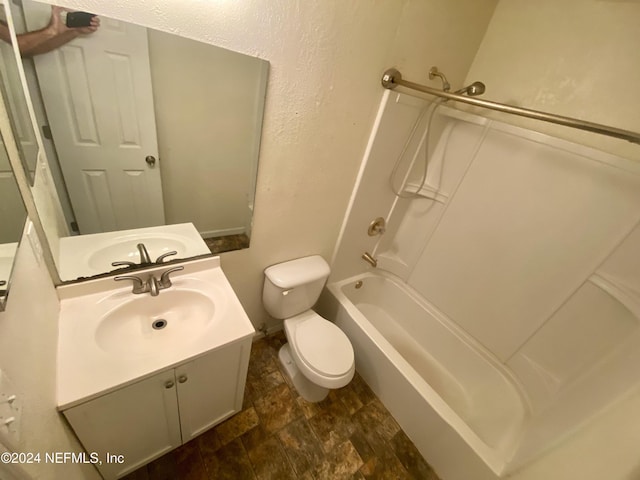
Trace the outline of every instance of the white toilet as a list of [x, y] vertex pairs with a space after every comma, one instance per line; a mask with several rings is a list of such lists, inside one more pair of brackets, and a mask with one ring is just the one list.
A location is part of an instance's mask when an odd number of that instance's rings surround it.
[[315, 255], [278, 264], [265, 268], [265, 281], [263, 291], [263, 303], [268, 313], [275, 318], [284, 319], [284, 328], [288, 342], [279, 350], [279, 358], [299, 394], [309, 402], [319, 402], [327, 396], [330, 389], [340, 388], [348, 384], [354, 376], [355, 371], [354, 352], [348, 337], [333, 323], [323, 318], [311, 309], [318, 299], [330, 272], [329, 266], [321, 256]]

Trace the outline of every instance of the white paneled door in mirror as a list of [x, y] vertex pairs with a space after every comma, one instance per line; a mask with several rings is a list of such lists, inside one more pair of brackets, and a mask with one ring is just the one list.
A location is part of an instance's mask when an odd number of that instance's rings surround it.
[[[148, 156], [157, 159], [158, 151], [146, 28], [106, 18], [94, 34], [83, 35], [53, 51], [35, 57], [35, 65], [44, 104], [56, 150], [80, 233], [94, 233], [165, 224], [159, 164], [145, 161]], [[23, 6], [27, 29], [35, 30], [47, 24], [51, 15], [51, 6], [25, 1]]]

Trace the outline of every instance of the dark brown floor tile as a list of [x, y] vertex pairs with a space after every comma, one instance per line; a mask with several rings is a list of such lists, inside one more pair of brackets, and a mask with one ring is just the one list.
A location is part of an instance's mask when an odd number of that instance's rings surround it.
[[240, 439], [236, 439], [226, 445], [221, 447], [213, 453], [202, 454], [206, 469], [210, 478], [217, 480], [255, 480], [255, 476], [249, 459]]
[[398, 431], [400, 427], [388, 411], [377, 398], [356, 412], [352, 417], [359, 423], [363, 430], [377, 433], [386, 440], [390, 440]]
[[239, 249], [248, 248], [250, 243], [248, 236], [244, 234], [237, 235], [231, 235], [219, 237], [205, 238], [204, 240], [211, 253], [215, 254]]
[[147, 469], [149, 477], [149, 480], [172, 480], [178, 478], [178, 469], [174, 450], [153, 461], [147, 465]]
[[324, 406], [322, 411], [307, 420], [320, 441], [324, 452], [328, 453], [336, 446], [348, 440], [356, 430], [357, 426], [353, 421], [343, 404], [338, 400], [333, 400]]
[[211, 455], [215, 453], [222, 445], [216, 429], [214, 428], [205, 432], [197, 437], [194, 441], [197, 441], [198, 446], [203, 457], [207, 455]]
[[259, 444], [254, 448], [248, 450], [248, 455], [258, 480], [295, 480], [296, 476], [284, 453], [281, 445], [275, 437], [271, 436], [269, 439]]
[[276, 387], [260, 398], [254, 401], [255, 408], [266, 431], [271, 432], [275, 432], [302, 415], [302, 413], [289, 388], [285, 383]]
[[301, 475], [298, 475], [298, 480], [316, 480], [314, 477], [312, 472], [310, 471], [308, 471]]
[[350, 385], [353, 390], [357, 395], [362, 403], [366, 405], [373, 401], [377, 399], [377, 398], [370, 388], [358, 373], [356, 372], [352, 381]]
[[248, 375], [245, 384], [243, 398], [242, 409], [245, 410], [253, 406], [253, 401], [257, 396], [250, 383]]
[[346, 386], [340, 389], [336, 390], [337, 395], [340, 400], [345, 406], [349, 414], [352, 415], [357, 411], [365, 405], [360, 398], [358, 394], [354, 389], [351, 383]]
[[391, 449], [389, 442], [380, 434], [381, 425], [370, 416], [368, 409], [364, 408], [355, 413], [352, 418], [356, 426], [356, 431], [360, 432], [372, 450], [373, 450], [377, 456]]
[[257, 448], [261, 443], [265, 442], [273, 435], [265, 430], [262, 424], [258, 424], [257, 426], [244, 434], [241, 439], [247, 451]]
[[266, 339], [263, 339], [253, 342], [250, 355], [249, 371], [248, 375], [253, 378], [259, 378], [267, 374], [278, 370], [277, 350], [272, 347]]
[[324, 461], [314, 470], [314, 477], [318, 480], [330, 480], [349, 479], [360, 469], [363, 463], [352, 443], [348, 441], [336, 446], [326, 457]]
[[216, 427], [215, 428], [221, 443], [224, 445], [244, 434], [258, 425], [259, 421], [255, 408], [252, 407], [242, 411], [231, 417]]
[[301, 475], [315, 467], [321, 462], [324, 456], [321, 445], [310, 428], [305, 418], [300, 418], [286, 426], [278, 432], [278, 437], [285, 450], [287, 456], [297, 474]]
[[355, 433], [350, 437], [350, 440], [358, 452], [363, 461], [363, 462], [367, 462], [371, 458], [375, 457], [375, 452], [369, 444], [365, 435], [360, 429], [357, 429]]
[[400, 426], [394, 418], [389, 414], [381, 424], [380, 431], [381, 435], [386, 439], [390, 440], [401, 430]]
[[391, 443], [392, 447], [396, 456], [407, 470], [416, 478], [428, 480], [438, 480], [437, 476], [430, 466], [423, 458], [413, 443], [405, 433], [401, 430], [392, 438]]
[[391, 451], [382, 452], [382, 455], [371, 458], [363, 465], [360, 471], [367, 480], [385, 480], [389, 479], [400, 480], [409, 480], [413, 478]]
[[300, 396], [296, 397], [296, 401], [306, 419], [309, 419], [318, 413], [323, 410], [318, 406], [318, 403], [309, 402]]
[[193, 440], [174, 450], [174, 455], [176, 463], [178, 478], [182, 480], [208, 480], [208, 476], [201, 456], [197, 440]]
[[142, 467], [141, 467], [125, 476], [120, 480], [149, 480], [148, 471], [147, 472], [147, 467], [146, 465]]
[[278, 352], [281, 347], [287, 342], [286, 334], [284, 330], [280, 330], [268, 336], [264, 339], [271, 348], [277, 352]]
[[254, 398], [255, 399], [265, 395], [267, 393], [274, 388], [286, 382], [282, 372], [277, 369], [271, 372], [265, 373], [259, 376], [248, 375], [247, 381], [251, 386]]

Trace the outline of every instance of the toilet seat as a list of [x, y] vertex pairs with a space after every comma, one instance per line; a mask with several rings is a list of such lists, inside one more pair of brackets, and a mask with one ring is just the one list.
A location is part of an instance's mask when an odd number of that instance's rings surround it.
[[341, 388], [351, 381], [355, 372], [354, 352], [351, 344], [345, 333], [333, 323], [325, 319], [311, 310], [284, 321], [285, 328], [291, 349], [291, 353], [303, 374], [310, 380], [319, 385], [328, 388]]

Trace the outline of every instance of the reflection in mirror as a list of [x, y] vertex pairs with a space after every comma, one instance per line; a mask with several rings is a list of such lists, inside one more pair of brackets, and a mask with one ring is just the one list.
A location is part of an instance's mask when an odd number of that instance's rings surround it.
[[0, 74], [4, 91], [5, 104], [8, 111], [23, 167], [33, 185], [35, 177], [35, 169], [38, 152], [38, 147], [27, 105], [15, 55], [10, 36], [7, 18], [4, 9], [0, 15], [0, 39]]
[[[26, 218], [26, 211], [11, 167], [4, 140], [0, 139], [0, 310], [4, 310], [8, 296], [11, 277], [15, 256], [23, 231]], [[0, 88], [6, 110], [11, 112], [16, 119], [26, 112], [26, 105], [20, 85], [16, 55], [11, 44], [11, 38], [7, 29], [0, 42], [0, 71], [1, 81]], [[20, 134], [27, 131], [26, 127], [31, 125], [30, 121], [23, 123], [15, 121], [11, 125], [16, 139], [26, 138]], [[7, 28], [7, 18], [5, 13], [4, 6], [0, 6], [0, 28]]]
[[[43, 143], [59, 201], [61, 211], [69, 231], [68, 238], [48, 238], [56, 259], [57, 245], [73, 240], [75, 234], [92, 234], [163, 225], [191, 222], [210, 247], [220, 246], [216, 252], [248, 247], [251, 227], [268, 62], [206, 44], [100, 16], [100, 27], [93, 33], [82, 35], [52, 51], [23, 61], [31, 98], [44, 135]], [[23, 0], [21, 6], [12, 5], [17, 28], [32, 31], [46, 27], [51, 21], [52, 5]]]

